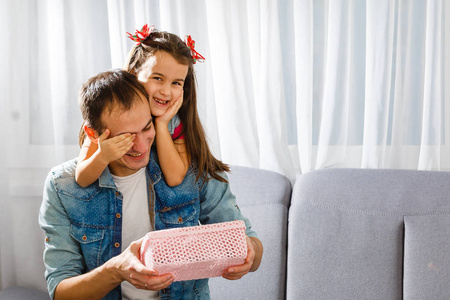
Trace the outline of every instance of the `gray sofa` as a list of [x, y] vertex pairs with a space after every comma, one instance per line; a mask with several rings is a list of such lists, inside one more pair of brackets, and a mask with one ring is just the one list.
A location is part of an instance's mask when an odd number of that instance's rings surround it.
[[450, 299], [450, 172], [417, 171], [413, 170], [327, 169], [310, 172], [300, 176], [293, 186], [291, 197], [291, 185], [285, 177], [272, 172], [234, 167], [231, 179], [231, 186], [245, 214], [250, 218], [265, 247], [261, 269], [236, 282], [211, 279], [212, 299], [346, 299], [364, 300], [415, 299]]
[[[415, 171], [409, 170], [329, 169], [314, 171], [300, 176], [293, 186], [286, 177], [273, 172], [242, 167], [233, 167], [230, 177], [232, 190], [237, 197], [240, 208], [252, 221], [253, 225], [264, 245], [263, 260], [259, 270], [246, 276], [242, 280], [232, 281], [216, 278], [210, 279], [211, 299], [308, 299], [383, 299], [450, 299], [450, 172]], [[13, 292], [18, 293], [24, 291], [17, 289], [0, 291], [0, 299], [28, 299], [24, 298], [14, 298]], [[31, 299], [49, 299], [36, 297]]]

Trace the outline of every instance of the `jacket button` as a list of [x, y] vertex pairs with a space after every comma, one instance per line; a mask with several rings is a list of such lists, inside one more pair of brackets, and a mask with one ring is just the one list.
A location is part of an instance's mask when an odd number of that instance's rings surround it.
[[116, 242], [114, 245], [114, 247], [119, 248], [120, 247], [120, 243]]
[[180, 216], [179, 215], [178, 221], [179, 223], [183, 222], [183, 218]]
[[117, 213], [116, 216], [116, 218], [121, 218], [121, 214], [119, 213]]
[[47, 244], [50, 240], [48, 236], [45, 237], [45, 242], [47, 242]]
[[82, 240], [84, 241], [88, 240], [87, 239], [86, 235], [83, 235]]
[[116, 196], [119, 196], [120, 194], [117, 190], [115, 193]]

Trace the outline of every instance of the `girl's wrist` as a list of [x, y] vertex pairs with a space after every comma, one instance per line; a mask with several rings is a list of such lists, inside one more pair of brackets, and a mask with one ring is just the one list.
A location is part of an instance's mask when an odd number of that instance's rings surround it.
[[167, 127], [169, 122], [170, 121], [167, 121], [163, 119], [161, 118], [163, 117], [158, 117], [154, 119], [154, 122], [155, 126], [162, 127]]
[[163, 133], [167, 131], [168, 132], [169, 132], [168, 125], [169, 124], [164, 122], [160, 122], [156, 123], [155, 121], [155, 129], [156, 133]]
[[99, 150], [94, 153], [94, 156], [95, 154], [97, 160], [100, 164], [106, 168], [109, 164], [110, 162], [107, 158], [100, 150], [100, 147]]

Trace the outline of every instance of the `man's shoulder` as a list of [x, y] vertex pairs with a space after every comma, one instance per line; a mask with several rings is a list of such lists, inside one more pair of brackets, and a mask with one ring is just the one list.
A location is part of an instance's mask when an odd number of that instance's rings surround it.
[[73, 178], [75, 181], [75, 172], [77, 164], [78, 159], [74, 158], [61, 164], [54, 167], [50, 170], [49, 174], [53, 180], [56, 180], [64, 178]]

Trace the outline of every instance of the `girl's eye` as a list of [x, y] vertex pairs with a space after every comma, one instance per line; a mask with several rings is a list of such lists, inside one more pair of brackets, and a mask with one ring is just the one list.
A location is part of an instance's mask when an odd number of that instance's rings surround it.
[[162, 80], [161, 77], [153, 77], [154, 80], [158, 80], [158, 81]]
[[175, 85], [183, 86], [182, 83], [178, 82], [173, 82], [174, 86]]

